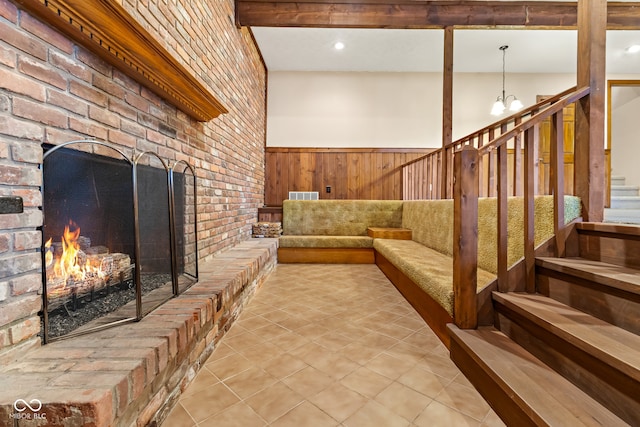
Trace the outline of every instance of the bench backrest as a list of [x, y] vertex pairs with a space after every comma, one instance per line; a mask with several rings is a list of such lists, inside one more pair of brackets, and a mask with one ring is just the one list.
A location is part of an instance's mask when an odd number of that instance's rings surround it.
[[[453, 199], [443, 200], [404, 201], [402, 226], [412, 229], [413, 240], [447, 255], [453, 256]], [[497, 273], [497, 204], [495, 198], [479, 198], [478, 203], [478, 266], [488, 272]], [[510, 197], [508, 201], [508, 251], [507, 258], [509, 267], [524, 256], [524, 205], [522, 197]], [[534, 240], [536, 246], [553, 236], [553, 196], [536, 196], [534, 203]], [[573, 196], [565, 196], [565, 224], [580, 216], [580, 198]]]
[[402, 219], [403, 202], [394, 200], [283, 200], [283, 233], [287, 235], [330, 235], [367, 236], [367, 227], [384, 227], [397, 228], [401, 227]]

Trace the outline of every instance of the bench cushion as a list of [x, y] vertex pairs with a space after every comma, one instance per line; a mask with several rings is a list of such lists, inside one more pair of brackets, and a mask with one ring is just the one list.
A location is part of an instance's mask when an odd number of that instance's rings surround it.
[[284, 235], [279, 237], [279, 246], [282, 248], [373, 248], [373, 238], [366, 236], [294, 236]]
[[[414, 241], [408, 240], [374, 239], [374, 249], [383, 256], [444, 308], [453, 317], [453, 262], [451, 257]], [[478, 292], [486, 287], [497, 277], [493, 274], [478, 268]]]
[[367, 227], [401, 228], [403, 201], [381, 200], [284, 200], [283, 205], [283, 229], [284, 235], [349, 236], [367, 236]]

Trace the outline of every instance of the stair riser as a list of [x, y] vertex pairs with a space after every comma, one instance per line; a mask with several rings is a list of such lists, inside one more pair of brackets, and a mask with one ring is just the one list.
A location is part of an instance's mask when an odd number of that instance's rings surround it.
[[636, 268], [640, 268], [640, 241], [637, 236], [627, 236], [615, 235], [611, 233], [604, 233], [579, 231], [579, 243], [580, 251], [579, 256], [591, 260], [605, 262], [621, 266]]
[[611, 185], [614, 186], [624, 186], [626, 183], [626, 178], [624, 177], [612, 177], [611, 180]]
[[611, 197], [611, 209], [640, 209], [640, 197], [629, 198]]
[[605, 321], [634, 333], [640, 335], [640, 302], [637, 295], [626, 293], [622, 291], [601, 286], [595, 283], [560, 273], [540, 268], [536, 268], [536, 284], [538, 292], [555, 300], [580, 310]]
[[611, 191], [611, 197], [625, 197], [638, 196], [639, 192], [637, 187], [630, 187], [626, 188], [615, 188], [617, 189], [612, 188]]
[[496, 308], [498, 312], [498, 326], [500, 330], [532, 354], [587, 393], [631, 425], [638, 425], [640, 421], [640, 403], [637, 399], [637, 392], [638, 384], [625, 375], [606, 364], [535, 324], [535, 323], [504, 306], [497, 304]]

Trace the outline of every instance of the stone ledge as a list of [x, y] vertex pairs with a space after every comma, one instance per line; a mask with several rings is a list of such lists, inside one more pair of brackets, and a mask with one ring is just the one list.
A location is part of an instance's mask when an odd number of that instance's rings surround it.
[[[89, 335], [55, 342], [31, 351], [18, 362], [0, 368], [0, 425], [12, 425], [17, 416], [22, 417], [17, 426], [146, 426], [162, 420], [213, 350], [215, 345], [235, 320], [247, 301], [262, 284], [277, 262], [277, 239], [254, 239], [246, 241], [200, 265], [200, 280], [184, 293], [159, 307], [139, 322], [119, 326]], [[29, 402], [37, 398], [42, 404], [41, 410], [33, 412], [28, 408], [22, 413], [12, 407], [17, 398]]]

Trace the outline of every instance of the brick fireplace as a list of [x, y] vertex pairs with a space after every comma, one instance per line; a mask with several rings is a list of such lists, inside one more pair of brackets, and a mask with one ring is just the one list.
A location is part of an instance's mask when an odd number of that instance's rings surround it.
[[[129, 151], [151, 151], [167, 161], [193, 163], [198, 184], [198, 252], [200, 260], [206, 260], [248, 238], [259, 207], [263, 205], [265, 92], [265, 69], [249, 31], [233, 26], [233, 1], [202, 2], [195, 6], [187, 2], [174, 9], [161, 2], [151, 8], [145, 1], [126, 1], [125, 7], [135, 19], [213, 93], [230, 112], [207, 122], [197, 121], [28, 12], [21, 10], [18, 1], [0, 0], [0, 176], [0, 196], [20, 198], [24, 207], [22, 212], [0, 214], [0, 362], [8, 363], [41, 344], [40, 313], [42, 309], [42, 265], [41, 256], [43, 216], [42, 174], [43, 144], [57, 145], [77, 139], [97, 139]], [[190, 23], [189, 32], [177, 29], [174, 23], [184, 23], [187, 16]]]

